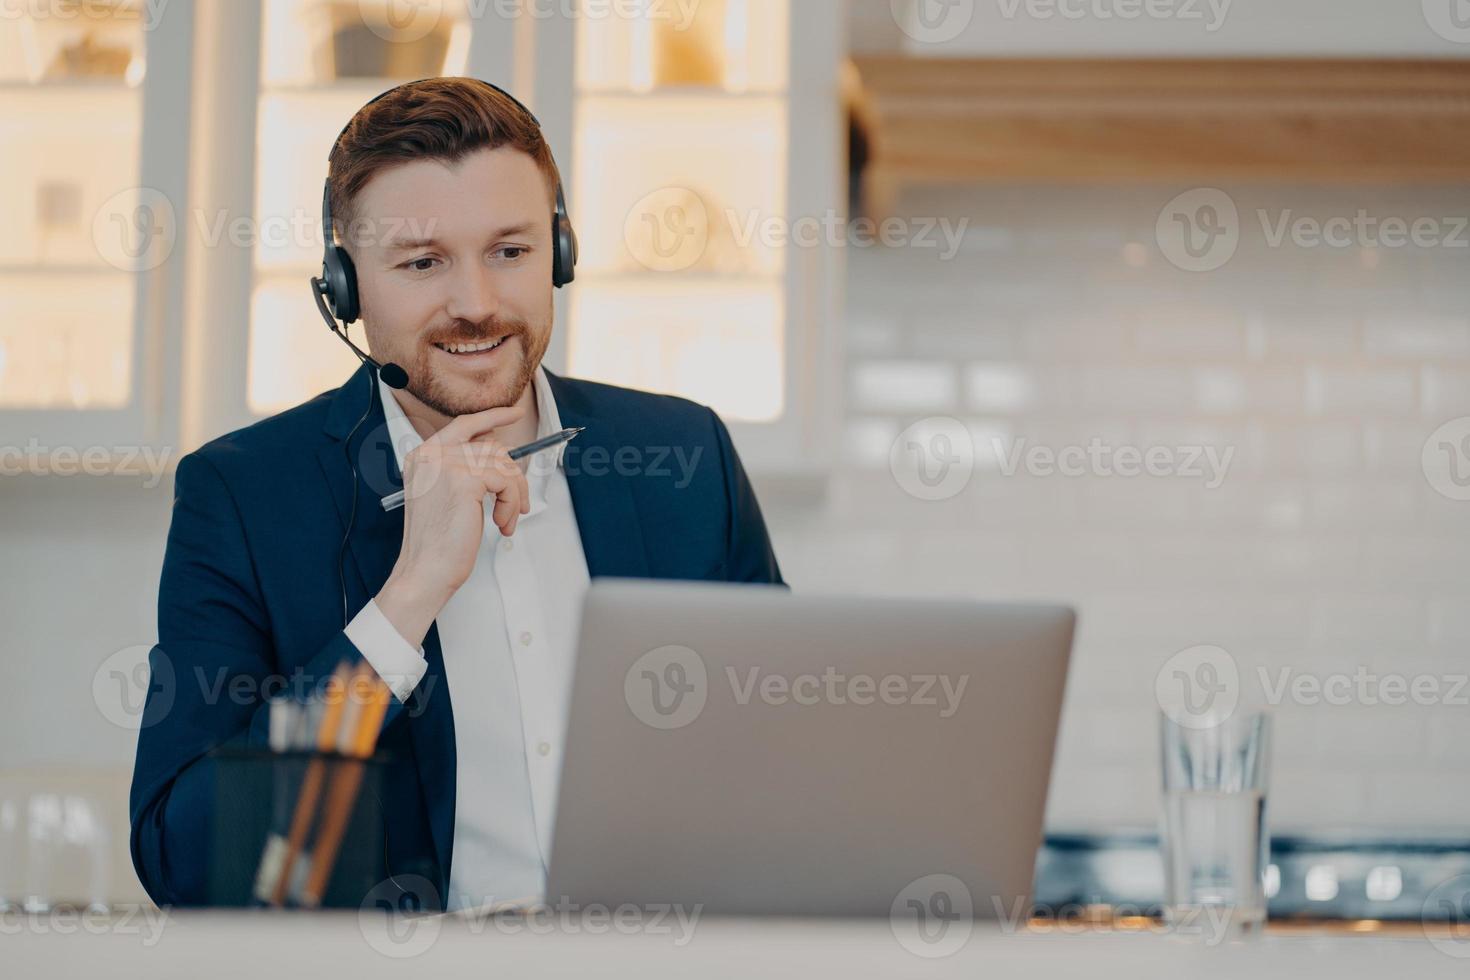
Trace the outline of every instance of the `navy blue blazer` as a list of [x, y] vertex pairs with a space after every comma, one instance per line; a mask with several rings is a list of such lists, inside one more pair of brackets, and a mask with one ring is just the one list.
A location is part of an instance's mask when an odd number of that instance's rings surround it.
[[[146, 891], [159, 904], [206, 903], [214, 789], [204, 757], [216, 747], [267, 745], [267, 695], [316, 684], [342, 662], [362, 659], [342, 627], [384, 584], [400, 551], [404, 514], [383, 512], [378, 499], [402, 486], [374, 375], [364, 366], [343, 387], [210, 443], [179, 460], [158, 604], [158, 643], [149, 654], [153, 678], [141, 722], [130, 801], [132, 859]], [[690, 401], [547, 374], [562, 424], [587, 429], [567, 447], [563, 462], [590, 576], [782, 583], [758, 503], [723, 424], [713, 411]], [[428, 671], [406, 703], [393, 702], [378, 744], [390, 758], [380, 791], [387, 872], [420, 875], [447, 895], [455, 808], [455, 743], [452, 705], [436, 626], [423, 641]], [[356, 516], [342, 565], [348, 597], [344, 611], [339, 576], [339, 550], [355, 500]], [[353, 432], [371, 398], [371, 412]], [[349, 457], [359, 463], [355, 485]]]

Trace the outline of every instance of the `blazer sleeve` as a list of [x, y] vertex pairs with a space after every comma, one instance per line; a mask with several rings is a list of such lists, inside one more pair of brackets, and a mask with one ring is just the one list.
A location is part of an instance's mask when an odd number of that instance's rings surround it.
[[772, 584], [785, 586], [754, 491], [743, 468], [726, 426], [713, 410], [709, 410], [714, 427], [729, 516], [726, 547], [726, 577], [728, 581]]
[[[207, 754], [220, 746], [267, 746], [269, 694], [310, 690], [343, 662], [354, 663], [362, 656], [342, 631], [335, 634], [304, 666], [282, 676], [239, 513], [226, 484], [213, 464], [196, 452], [183, 458], [175, 474], [173, 511], [162, 570], [158, 604], [158, 642], [149, 653], [150, 684], [142, 714], [130, 798], [130, 849], [135, 869], [148, 894], [160, 905], [198, 905], [206, 902], [214, 788]], [[389, 718], [402, 708], [395, 697]]]

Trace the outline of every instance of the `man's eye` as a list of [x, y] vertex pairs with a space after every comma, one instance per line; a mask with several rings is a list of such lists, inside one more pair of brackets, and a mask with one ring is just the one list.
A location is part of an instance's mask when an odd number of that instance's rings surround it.
[[530, 249], [524, 247], [512, 246], [506, 246], [500, 250], [503, 257], [513, 260], [517, 260]]
[[404, 267], [412, 271], [424, 272], [430, 270], [436, 260], [431, 257], [423, 257], [408, 261]]

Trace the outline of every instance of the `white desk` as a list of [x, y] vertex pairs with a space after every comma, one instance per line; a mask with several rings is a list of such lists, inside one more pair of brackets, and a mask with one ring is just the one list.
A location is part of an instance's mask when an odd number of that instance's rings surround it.
[[886, 921], [696, 920], [691, 931], [670, 920], [664, 932], [586, 931], [586, 921], [531, 934], [525, 922], [439, 918], [414, 922], [393, 938], [381, 916], [362, 921], [354, 914], [174, 912], [161, 921], [127, 920], [0, 916], [0, 962], [7, 977], [210, 978], [361, 980], [404, 976], [498, 978], [566, 977], [693, 978], [950, 978], [994, 980], [1065, 977], [1191, 980], [1198, 978], [1419, 980], [1470, 975], [1470, 938], [1442, 944], [1461, 956], [1442, 951], [1413, 929], [1386, 935], [1268, 935], [1255, 941], [1208, 947], [1148, 932], [1007, 933], [992, 924], [977, 924], [964, 946], [948, 958], [924, 958], [903, 947]]

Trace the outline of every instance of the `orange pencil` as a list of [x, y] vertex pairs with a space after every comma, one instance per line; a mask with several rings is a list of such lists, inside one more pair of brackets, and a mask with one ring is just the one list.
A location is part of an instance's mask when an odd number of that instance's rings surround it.
[[303, 905], [312, 908], [319, 906], [329, 880], [364, 773], [363, 761], [373, 753], [392, 692], [367, 666], [367, 671], [353, 678], [354, 695], [364, 702], [349, 743], [342, 751], [353, 759], [339, 763], [341, 768], [332, 781], [301, 901]]
[[[310, 762], [299, 793], [297, 805], [293, 814], [281, 867], [276, 871], [270, 899], [272, 905], [279, 906], [284, 904], [291, 872], [307, 836], [325, 774], [324, 761], [318, 758]], [[341, 664], [329, 679], [324, 697], [324, 710], [315, 741], [317, 751], [329, 751], [335, 742], [345, 699], [345, 687], [350, 675], [348, 665]]]

